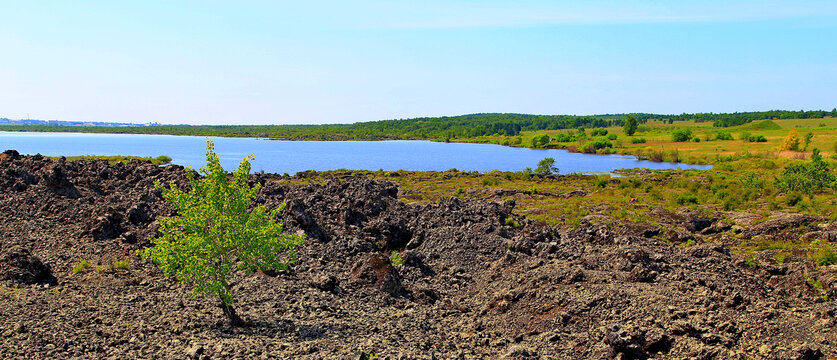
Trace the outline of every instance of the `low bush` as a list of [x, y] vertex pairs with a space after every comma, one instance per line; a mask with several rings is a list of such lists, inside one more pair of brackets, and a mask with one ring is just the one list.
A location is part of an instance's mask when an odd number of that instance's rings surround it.
[[774, 257], [778, 264], [783, 264], [786, 260], [787, 258], [791, 256], [791, 253], [786, 251], [780, 251], [775, 254]]
[[825, 266], [837, 264], [837, 254], [829, 244], [825, 246], [821, 247], [818, 251], [811, 255], [812, 260], [813, 259], [817, 266]]
[[393, 266], [398, 266], [403, 265], [404, 261], [402, 257], [401, 258], [397, 251], [392, 251], [391, 254], [390, 259]]
[[800, 193], [796, 192], [788, 193], [785, 197], [785, 203], [789, 206], [795, 206], [800, 202], [802, 201], [803, 197]]
[[513, 217], [509, 216], [504, 221], [505, 225], [515, 227], [513, 228], [517, 228], [521, 226], [521, 224], [516, 221], [515, 221]]
[[171, 162], [172, 160], [172, 158], [166, 155], [160, 155], [154, 159], [155, 161], [155, 163], [163, 164], [167, 164]]
[[92, 266], [90, 262], [84, 258], [80, 258], [78, 262], [73, 266], [72, 271], [73, 274], [77, 274], [87, 270]]
[[689, 129], [677, 129], [679, 130], [675, 130], [672, 134], [672, 140], [675, 142], [684, 142], [689, 141], [692, 137], [693, 135], [691, 130]]
[[554, 140], [557, 142], [570, 142], [575, 141], [575, 137], [565, 133], [560, 133], [556, 135]]
[[734, 140], [732, 135], [729, 132], [723, 131], [716, 133], [715, 138], [717, 140]]
[[775, 178], [775, 184], [778, 189], [785, 192], [796, 191], [803, 192], [810, 195], [828, 189], [837, 189], [837, 178], [832, 171], [830, 164], [823, 160], [818, 149], [814, 149], [810, 162], [799, 164], [799, 163], [787, 165], [779, 177]]
[[119, 261], [115, 261], [112, 265], [113, 270], [128, 270], [130, 267], [130, 263], [126, 260], [117, 260]]
[[593, 147], [598, 150], [598, 149], [611, 148], [613, 147], [613, 144], [609, 141], [605, 139], [599, 139], [592, 142]]
[[541, 134], [543, 135], [538, 135], [534, 136], [531, 140], [531, 143], [532, 147], [538, 148], [539, 147], [543, 147], [550, 142], [550, 136], [547, 134]]
[[483, 178], [482, 183], [483, 186], [495, 186], [499, 185], [500, 181], [499, 179], [492, 177], [485, 177], [487, 178]]
[[608, 135], [608, 130], [604, 128], [595, 128], [591, 131], [590, 135], [593, 136], [603, 136]]
[[633, 144], [646, 143], [646, 139], [642, 137], [636, 137], [631, 139], [631, 143]]
[[687, 193], [685, 194], [680, 194], [675, 198], [675, 202], [679, 205], [695, 204], [699, 204], [699, 200], [696, 196], [692, 194]]

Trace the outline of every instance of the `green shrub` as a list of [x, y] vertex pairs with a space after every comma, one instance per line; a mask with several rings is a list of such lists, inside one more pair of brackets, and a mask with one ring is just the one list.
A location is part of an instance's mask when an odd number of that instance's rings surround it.
[[692, 138], [692, 142], [700, 143], [699, 142], [701, 141], [699, 137], [696, 136]]
[[608, 130], [604, 128], [595, 128], [591, 131], [590, 135], [593, 136], [603, 136], [608, 135]]
[[675, 130], [672, 134], [672, 141], [677, 142], [684, 142], [689, 141], [692, 137], [692, 133], [691, 129], [677, 129], [679, 130]]
[[186, 173], [192, 189], [184, 193], [174, 182], [167, 188], [158, 182], [154, 184], [165, 199], [176, 209], [178, 216], [158, 218], [160, 236], [151, 240], [153, 246], [139, 252], [144, 260], [155, 262], [166, 276], [176, 276], [180, 282], [193, 284], [193, 295], [213, 296], [219, 298], [221, 308], [233, 325], [240, 326], [243, 322], [233, 309], [234, 298], [230, 282], [237, 270], [253, 273], [257, 270], [284, 270], [297, 259], [293, 248], [303, 242], [303, 236], [284, 233], [282, 223], [273, 219], [280, 219], [284, 204], [269, 212], [264, 206], [256, 206], [249, 210], [253, 199], [259, 191], [260, 185], [249, 186], [248, 181], [252, 156], [244, 158], [231, 179], [221, 166], [212, 142], [207, 140], [206, 166], [199, 170], [206, 177], [198, 180], [193, 172]]
[[87, 260], [83, 258], [80, 258], [78, 262], [73, 266], [72, 271], [73, 274], [77, 274], [87, 270], [91, 267], [91, 263]]
[[611, 148], [613, 147], [613, 144], [609, 141], [605, 139], [597, 139], [591, 143], [594, 148], [598, 150], [598, 149]]
[[802, 150], [803, 151], [807, 150], [807, 149], [811, 142], [814, 135], [811, 131], [807, 132], [804, 138], [804, 140]]
[[570, 142], [575, 141], [575, 137], [565, 133], [560, 133], [556, 135], [554, 140], [557, 142]]
[[485, 177], [484, 179], [483, 177], [482, 184], [484, 186], [495, 186], [499, 185], [500, 181], [499, 179], [492, 177]]
[[504, 221], [505, 225], [515, 227], [513, 228], [517, 228], [521, 226], [521, 224], [516, 221], [515, 221], [513, 217], [509, 216]]
[[734, 140], [732, 135], [728, 132], [724, 131], [721, 131], [716, 133], [715, 138], [717, 140]]
[[646, 139], [642, 137], [636, 137], [631, 139], [631, 143], [633, 144], [646, 143]]
[[753, 268], [758, 268], [760, 265], [757, 258], [754, 256], [747, 256], [749, 257], [745, 258], [745, 263], [748, 267]]
[[810, 256], [815, 262], [817, 266], [825, 266], [837, 264], [837, 255], [831, 246], [826, 245], [818, 249], [819, 250]]
[[112, 264], [112, 268], [115, 270], [127, 270], [131, 267], [127, 259], [123, 260], [120, 260], [116, 261]]
[[791, 256], [791, 253], [786, 251], [780, 251], [775, 254], [774, 257], [776, 260], [778, 264], [783, 264], [786, 260], [787, 258]]
[[800, 193], [796, 192], [788, 193], [785, 197], [785, 203], [789, 206], [795, 206], [800, 202], [802, 201], [803, 197]]
[[676, 196], [675, 200], [677, 204], [681, 205], [694, 204], [699, 204], [699, 200], [698, 199], [695, 195], [688, 193], [683, 193], [685, 194], [680, 194]]
[[161, 164], [167, 164], [171, 162], [172, 160], [172, 158], [166, 155], [161, 155], [157, 157], [156, 156], [154, 163]]
[[541, 134], [543, 135], [538, 135], [534, 136], [531, 140], [531, 145], [536, 148], [543, 147], [549, 143], [550, 141], [550, 136], [547, 134]]
[[767, 142], [767, 139], [762, 135], [752, 135], [753, 136], [750, 136], [746, 139], [750, 142]]
[[787, 165], [779, 177], [775, 177], [775, 186], [782, 191], [788, 192], [793, 191], [799, 191], [810, 195], [828, 189], [833, 189], [837, 188], [837, 178], [832, 171], [831, 165], [822, 159], [818, 149], [814, 149], [810, 162], [799, 164], [800, 163]]
[[615, 134], [610, 134], [605, 137], [609, 140], [615, 140], [619, 137]]
[[393, 266], [398, 266], [403, 265], [404, 261], [400, 256], [397, 251], [392, 251], [391, 254], [390, 259]]

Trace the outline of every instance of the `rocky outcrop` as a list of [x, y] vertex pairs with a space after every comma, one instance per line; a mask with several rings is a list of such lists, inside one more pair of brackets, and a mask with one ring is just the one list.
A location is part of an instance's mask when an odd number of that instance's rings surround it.
[[[0, 358], [184, 358], [296, 358], [329, 359], [376, 354], [382, 359], [465, 359], [488, 358], [525, 359], [682, 359], [813, 359], [837, 356], [837, 306], [822, 297], [832, 293], [837, 281], [828, 268], [815, 268], [801, 256], [780, 265], [765, 260], [754, 267], [719, 242], [707, 241], [738, 220], [725, 221], [720, 214], [680, 213], [655, 210], [661, 227], [617, 221], [602, 215], [586, 216], [577, 227], [547, 227], [514, 214], [514, 201], [498, 203], [451, 198], [427, 205], [407, 205], [398, 199], [399, 189], [390, 183], [359, 177], [334, 178], [321, 183], [298, 177], [291, 184], [272, 174], [253, 175], [251, 182], [263, 184], [255, 202], [273, 208], [287, 203], [283, 216], [287, 231], [307, 234], [307, 241], [297, 249], [299, 260], [288, 272], [239, 274], [234, 287], [238, 312], [250, 326], [230, 328], [213, 300], [189, 297], [189, 287], [162, 275], [154, 265], [140, 262], [134, 255], [157, 232], [159, 217], [175, 215], [152, 184], [157, 181], [187, 188], [186, 170], [179, 166], [159, 167], [146, 163], [66, 162], [6, 152], [0, 158], [0, 273], [7, 289], [0, 291]], [[809, 227], [816, 221], [793, 220], [782, 229], [829, 232], [829, 225]], [[91, 268], [73, 275], [71, 268], [81, 258], [91, 261]], [[129, 260], [128, 270], [110, 266], [115, 260]], [[765, 225], [758, 235], [766, 235], [778, 227]], [[505, 225], [510, 216], [517, 225]]]
[[53, 283], [55, 279], [51, 271], [50, 267], [46, 265], [36, 256], [31, 255], [27, 249], [14, 246], [3, 252], [0, 256], [0, 281], [5, 280], [13, 284], [32, 285], [32, 284]]

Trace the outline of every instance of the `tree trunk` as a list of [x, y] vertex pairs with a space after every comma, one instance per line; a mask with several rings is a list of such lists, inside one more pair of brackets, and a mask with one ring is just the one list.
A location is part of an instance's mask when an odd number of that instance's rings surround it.
[[221, 300], [220, 307], [222, 308], [223, 312], [228, 318], [231, 326], [240, 327], [246, 325], [242, 318], [238, 316], [234, 309], [231, 305], [227, 305], [223, 300]]

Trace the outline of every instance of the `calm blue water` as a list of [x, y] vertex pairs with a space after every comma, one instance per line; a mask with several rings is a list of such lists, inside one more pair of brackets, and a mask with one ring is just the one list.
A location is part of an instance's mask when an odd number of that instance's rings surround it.
[[[629, 156], [610, 156], [570, 153], [564, 150], [536, 150], [481, 144], [444, 143], [424, 141], [353, 141], [335, 142], [313, 141], [277, 141], [249, 138], [222, 138], [212, 137], [225, 169], [233, 171], [244, 156], [254, 154], [256, 158], [252, 163], [252, 171], [293, 174], [300, 171], [345, 169], [362, 170], [399, 170], [442, 171], [454, 168], [461, 170], [487, 172], [495, 169], [503, 171], [520, 171], [527, 167], [536, 168], [539, 160], [553, 156], [561, 173], [610, 172], [617, 169], [642, 167], [655, 169], [682, 168], [710, 169], [710, 166], [702, 166], [641, 161]], [[174, 163], [198, 169], [205, 164], [205, 137], [152, 135], [0, 132], [0, 151], [13, 148], [23, 154], [40, 154], [50, 156], [105, 155], [170, 156]]]

